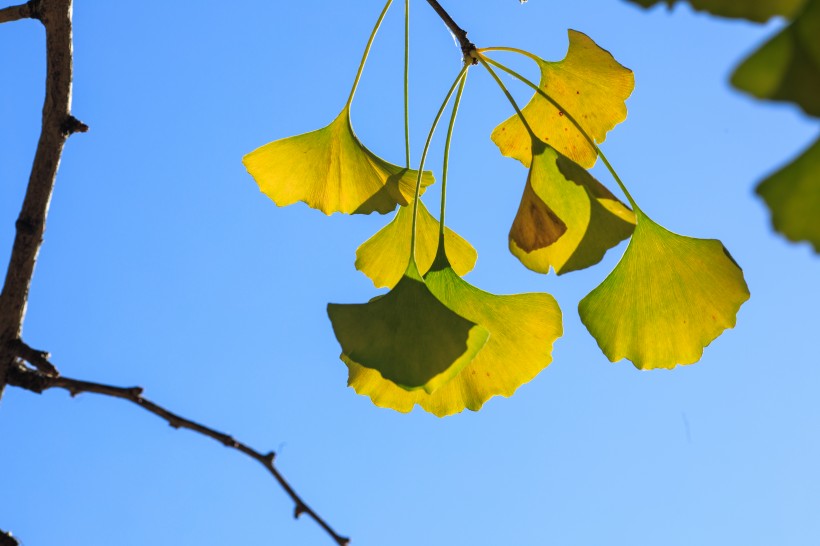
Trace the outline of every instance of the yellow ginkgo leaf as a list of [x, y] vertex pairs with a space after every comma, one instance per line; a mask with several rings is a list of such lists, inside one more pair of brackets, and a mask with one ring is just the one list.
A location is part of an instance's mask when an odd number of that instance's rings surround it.
[[820, 0], [808, 0], [803, 9], [792, 22], [770, 41], [765, 44], [738, 67], [732, 77], [732, 85], [759, 98], [797, 103], [807, 114], [820, 117]]
[[[356, 137], [350, 121], [349, 106], [346, 106], [335, 120], [323, 129], [269, 143], [244, 156], [243, 163], [262, 191], [280, 207], [300, 201], [329, 215], [335, 212], [350, 214], [388, 213], [400, 205], [406, 205], [412, 202], [418, 175], [417, 171], [400, 167], [381, 159], [366, 148]], [[422, 189], [434, 182], [432, 172], [425, 172], [422, 178]]]
[[634, 213], [585, 170], [550, 147], [543, 147], [533, 156], [522, 201], [510, 232], [509, 243], [510, 250], [528, 269], [547, 274], [551, 267], [559, 274], [586, 268], [599, 262], [608, 250], [631, 235], [635, 221]]
[[391, 291], [364, 304], [328, 304], [328, 312], [336, 336], [342, 348], [342, 356], [369, 368], [404, 389], [411, 390], [421, 389], [430, 394], [449, 381], [468, 364], [483, 347], [488, 337], [487, 330], [450, 309], [431, 292], [418, 272], [415, 263], [411, 261], [406, 273]]
[[765, 200], [771, 211], [774, 228], [793, 242], [808, 241], [813, 245], [815, 252], [820, 253], [820, 138], [796, 160], [762, 182], [755, 191]]
[[[619, 64], [609, 52], [599, 47], [586, 34], [569, 29], [569, 48], [564, 61], [550, 62], [534, 57], [541, 70], [540, 88], [566, 110], [596, 142], [603, 142], [607, 132], [627, 117], [625, 102], [634, 88], [633, 72]], [[521, 111], [537, 137], [584, 167], [592, 167], [597, 159], [596, 151], [566, 115], [537, 93]], [[532, 155], [532, 138], [519, 117], [515, 115], [502, 123], [493, 131], [492, 138], [503, 155], [514, 158], [529, 166]]]
[[[391, 222], [365, 242], [357, 249], [355, 267], [369, 277], [377, 287], [392, 288], [401, 278], [405, 270], [409, 255], [412, 227], [412, 207], [405, 206], [400, 208]], [[420, 199], [419, 204], [415, 259], [420, 273], [425, 274], [433, 263], [439, 238], [440, 224], [430, 213]], [[477, 252], [468, 242], [449, 228], [445, 228], [445, 235], [449, 256], [452, 256], [453, 267], [458, 275], [463, 276], [473, 268], [477, 259]]]
[[621, 261], [605, 280], [579, 303], [580, 317], [606, 356], [614, 362], [627, 358], [639, 369], [672, 368], [679, 364], [690, 364], [700, 360], [704, 348], [728, 328], [735, 327], [738, 309], [750, 296], [742, 271], [720, 241], [691, 238], [675, 234], [655, 223], [639, 211], [635, 232]]
[[426, 283], [432, 293], [449, 308], [465, 318], [489, 330], [489, 338], [485, 346], [455, 377], [432, 393], [421, 391], [408, 391], [381, 377], [376, 371], [361, 366], [355, 359], [348, 357], [343, 358], [349, 369], [349, 384], [358, 393], [370, 397], [377, 406], [391, 408], [401, 412], [408, 412], [417, 404], [427, 411], [440, 417], [460, 412], [466, 409], [477, 411], [493, 396], [511, 396], [518, 387], [531, 380], [550, 363], [553, 343], [562, 335], [562, 321], [561, 312], [554, 298], [549, 294], [535, 293], [499, 296], [482, 291], [461, 279], [454, 271], [441, 254], [425, 278]]

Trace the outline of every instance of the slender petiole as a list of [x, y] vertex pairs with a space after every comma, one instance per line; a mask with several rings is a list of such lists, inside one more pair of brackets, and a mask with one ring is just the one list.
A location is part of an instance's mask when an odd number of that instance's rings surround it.
[[[636, 212], [641, 210], [603, 152], [594, 140], [573, 116], [554, 99], [545, 92], [537, 85], [524, 76], [500, 63], [479, 53], [479, 59], [484, 66], [492, 75], [512, 104], [531, 136], [534, 136], [522, 113], [501, 80], [489, 65], [493, 65], [514, 77], [530, 87], [543, 98], [564, 114], [567, 119], [575, 126], [601, 159]], [[506, 50], [519, 52], [513, 49], [491, 48], [495, 50]]]
[[439, 222], [440, 222], [440, 244], [444, 245], [445, 223], [446, 195], [447, 181], [449, 166], [449, 159], [450, 147], [456, 119], [465, 85], [467, 80], [467, 73], [465, 73], [461, 80], [454, 102], [449, 126], [446, 138], [443, 163], [441, 199], [441, 206]]
[[465, 63], [449, 90], [446, 97], [436, 115], [424, 146], [418, 170], [418, 174], [413, 205], [413, 216], [411, 236], [410, 263], [415, 264], [415, 254], [417, 229], [418, 205], [420, 198], [421, 183], [426, 159], [437, 125], [451, 98], [457, 87], [467, 72], [469, 65]]
[[393, 1], [394, 0], [388, 0], [381, 13], [371, 33], [364, 52], [347, 102], [345, 107], [350, 107], [356, 91], [367, 59], [375, 37], [386, 14]]
[[496, 82], [509, 101], [531, 138], [535, 141], [539, 140], [530, 126], [517, 103], [503, 82], [496, 73], [486, 62], [492, 62], [490, 59], [480, 55], [479, 60], [484, 67], [485, 67]]
[[410, 131], [409, 110], [409, 66], [410, 44], [410, 0], [405, 0], [405, 40], [404, 63], [404, 110], [405, 138], [406, 166], [409, 170], [411, 166]]
[[477, 53], [489, 52], [496, 51], [516, 53], [529, 58], [537, 63], [541, 61], [539, 57], [532, 53], [521, 49], [509, 47], [502, 47], [487, 47], [478, 49]]

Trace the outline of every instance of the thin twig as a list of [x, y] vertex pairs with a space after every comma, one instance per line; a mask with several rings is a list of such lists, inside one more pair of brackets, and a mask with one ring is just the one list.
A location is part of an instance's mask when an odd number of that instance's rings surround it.
[[145, 410], [165, 420], [175, 429], [187, 429], [213, 439], [225, 446], [240, 452], [262, 464], [285, 491], [295, 504], [294, 517], [306, 514], [325, 530], [338, 545], [345, 546], [350, 542], [350, 538], [342, 537], [301, 498], [274, 465], [275, 452], [263, 454], [240, 442], [231, 436], [180, 416], [143, 397], [143, 389], [139, 387], [124, 388], [58, 376], [48, 376], [40, 372], [28, 369], [19, 364], [11, 367], [7, 376], [8, 384], [39, 394], [54, 387], [66, 390], [73, 396], [83, 393], [93, 393], [130, 401]]
[[445, 9], [441, 6], [437, 0], [427, 0], [430, 5], [444, 22], [458, 41], [462, 51], [464, 62], [477, 65], [478, 61], [473, 54], [477, 47], [467, 38], [467, 31], [463, 30], [453, 19]]
[[35, 17], [34, 1], [33, 0], [24, 4], [7, 7], [0, 10], [0, 23], [12, 22], [13, 21]]
[[4, 387], [7, 370], [13, 365], [16, 351], [12, 346], [14, 341], [20, 338], [31, 283], [38, 253], [42, 243], [49, 205], [64, 144], [70, 134], [87, 131], [88, 127], [71, 115], [72, 59], [72, 0], [33, 0], [27, 4], [3, 10], [8, 16], [25, 15], [39, 19], [45, 27], [47, 62], [46, 89], [41, 132], [22, 208], [16, 223], [16, 234], [3, 288], [0, 294], [0, 398]]

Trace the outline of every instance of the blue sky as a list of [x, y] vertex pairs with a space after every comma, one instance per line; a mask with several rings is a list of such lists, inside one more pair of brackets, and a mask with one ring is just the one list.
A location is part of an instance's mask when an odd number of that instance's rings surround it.
[[[507, 251], [506, 238], [527, 173], [514, 161], [501, 157], [488, 135], [512, 110], [486, 74], [474, 69], [464, 96], [452, 151], [447, 215], [449, 225], [473, 243], [480, 258], [468, 281], [495, 294], [547, 290], [562, 304], [565, 335], [555, 346], [553, 364], [509, 399], [492, 399], [482, 411], [438, 419], [418, 410], [408, 415], [377, 408], [351, 390], [325, 310], [327, 302], [362, 302], [379, 293], [353, 266], [355, 248], [388, 221], [388, 217], [328, 217], [301, 205], [279, 209], [260, 192], [241, 164], [242, 155], [269, 141], [325, 126], [341, 109], [381, 1], [245, 2], [164, 3], [80, 2], [76, 3], [74, 113], [92, 129], [69, 140], [62, 161], [25, 325], [27, 343], [50, 351], [64, 375], [126, 386], [143, 385], [147, 396], [175, 411], [235, 435], [260, 450], [276, 449], [279, 467], [309, 503], [355, 545], [724, 545], [811, 545], [820, 537], [820, 437], [817, 259], [806, 245], [790, 245], [770, 231], [767, 211], [751, 190], [757, 182], [815, 140], [819, 124], [801, 117], [793, 106], [758, 103], [728, 88], [730, 68], [782, 23], [761, 26], [694, 15], [688, 8], [645, 11], [620, 0], [443, 2], [478, 46], [513, 45], [557, 61], [566, 53], [566, 28], [582, 30], [636, 73], [627, 121], [610, 134], [603, 148], [644, 210], [673, 232], [721, 239], [744, 269], [753, 297], [740, 311], [738, 325], [707, 348], [701, 363], [672, 371], [638, 372], [629, 362], [608, 363], [577, 317], [576, 303], [607, 276], [626, 245], [613, 249], [599, 266], [559, 278], [529, 273]], [[13, 530], [27, 545], [262, 544], [325, 545], [332, 543], [312, 521], [293, 522], [291, 502], [259, 465], [202, 437], [177, 430], [123, 402], [89, 395], [73, 399], [61, 391], [39, 396], [9, 388], [0, 404], [2, 486], [0, 528]], [[34, 21], [0, 26], [0, 252], [7, 257], [38, 134], [45, 68], [43, 31]], [[404, 154], [401, 104], [402, 2], [397, 0], [377, 38], [351, 113], [357, 134], [373, 151], [400, 164]], [[413, 2], [412, 125], [414, 162], [439, 102], [460, 67], [460, 55], [445, 27], [423, 1]], [[440, 178], [442, 133], [427, 163]], [[523, 102], [528, 90], [511, 83]], [[426, 202], [437, 211], [435, 190]]]

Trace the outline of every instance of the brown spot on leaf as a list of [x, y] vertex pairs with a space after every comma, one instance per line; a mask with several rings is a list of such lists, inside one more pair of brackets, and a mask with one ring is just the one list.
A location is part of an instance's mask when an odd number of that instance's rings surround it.
[[509, 234], [510, 239], [515, 242], [518, 247], [527, 252], [531, 252], [548, 246], [556, 242], [567, 230], [567, 226], [547, 205], [535, 192], [529, 180], [528, 180], [523, 193], [518, 211]]

